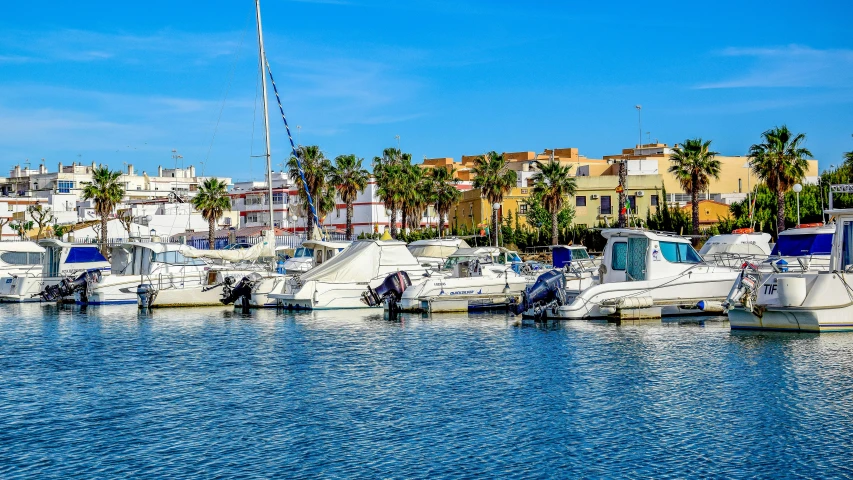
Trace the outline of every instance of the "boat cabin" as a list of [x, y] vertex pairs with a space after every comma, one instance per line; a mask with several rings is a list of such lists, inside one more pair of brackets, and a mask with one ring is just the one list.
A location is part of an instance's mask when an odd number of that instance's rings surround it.
[[56, 239], [45, 239], [38, 242], [45, 250], [43, 269], [44, 277], [59, 277], [95, 268], [100, 269], [104, 275], [111, 271], [111, 264], [101, 253], [97, 244], [72, 244]]
[[[293, 256], [284, 262], [284, 269], [286, 273], [295, 273], [304, 272], [331, 259], [351, 245], [351, 242], [341, 242], [317, 240], [306, 240], [300, 246], [295, 249]], [[285, 247], [278, 247], [275, 252], [283, 251]]]
[[562, 268], [566, 266], [571, 265], [573, 261], [577, 262], [581, 262], [589, 260], [590, 256], [585, 246], [579, 245], [556, 245], [551, 247], [553, 263], [554, 268]]
[[703, 262], [702, 258], [687, 239], [673, 234], [662, 233], [630, 229], [606, 229], [601, 232], [607, 240], [600, 267], [600, 278], [602, 283], [650, 280], [678, 275], [695, 265]]
[[37, 274], [41, 272], [45, 249], [34, 242], [28, 241], [11, 241], [7, 242], [0, 242], [0, 277], [7, 277], [33, 273]]
[[511, 265], [523, 262], [517, 253], [502, 247], [478, 247], [472, 248], [461, 248], [448, 257], [443, 267], [443, 270], [452, 271], [454, 277], [466, 277], [478, 274], [473, 269], [481, 270], [483, 265]]
[[773, 248], [771, 254], [772, 256], [793, 257], [817, 255], [829, 255], [832, 249], [833, 237], [836, 230], [835, 225], [811, 224], [806, 224], [783, 231], [779, 234], [777, 242]]
[[149, 242], [127, 242], [112, 248], [111, 268], [113, 275], [138, 275], [182, 273], [207, 270], [208, 265], [203, 259], [186, 257], [179, 251], [185, 246], [178, 244], [173, 244]]

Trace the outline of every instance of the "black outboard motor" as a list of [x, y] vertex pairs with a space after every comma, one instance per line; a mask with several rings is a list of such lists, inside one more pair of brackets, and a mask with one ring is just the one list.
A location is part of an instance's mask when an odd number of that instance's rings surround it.
[[82, 303], [87, 303], [88, 293], [90, 284], [98, 282], [101, 277], [101, 273], [99, 269], [93, 269], [82, 273], [75, 278], [69, 277], [62, 279], [58, 284], [45, 287], [43, 291], [38, 294], [44, 301], [59, 301], [66, 297], [73, 295], [77, 290], [81, 291], [81, 297]]
[[257, 273], [251, 273], [243, 278], [232, 287], [233, 283], [233, 277], [226, 277], [223, 288], [223, 297], [219, 300], [226, 305], [234, 303], [238, 300], [241, 300], [244, 313], [248, 313], [252, 293], [255, 287], [262, 281], [263, 277]]
[[412, 285], [411, 281], [406, 271], [400, 271], [391, 274], [375, 289], [368, 286], [367, 291], [362, 293], [362, 301], [369, 306], [374, 307], [380, 305], [383, 301], [388, 301], [389, 311], [396, 311], [397, 304], [406, 288]]
[[545, 308], [554, 304], [560, 305], [564, 304], [566, 300], [565, 291], [565, 279], [563, 273], [558, 270], [551, 270], [539, 276], [534, 284], [526, 289], [523, 293], [521, 301], [514, 305], [513, 314], [518, 315], [528, 310], [532, 309], [536, 315], [540, 314]]

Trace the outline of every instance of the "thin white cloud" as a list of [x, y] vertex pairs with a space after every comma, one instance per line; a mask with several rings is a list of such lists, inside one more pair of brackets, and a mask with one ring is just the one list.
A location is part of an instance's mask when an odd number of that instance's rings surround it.
[[795, 44], [783, 47], [765, 48], [728, 48], [720, 52], [722, 57], [745, 58], [752, 60], [747, 68], [727, 79], [700, 84], [694, 88], [704, 89], [751, 88], [810, 87], [849, 87], [853, 81], [853, 50], [845, 49], [816, 49]]

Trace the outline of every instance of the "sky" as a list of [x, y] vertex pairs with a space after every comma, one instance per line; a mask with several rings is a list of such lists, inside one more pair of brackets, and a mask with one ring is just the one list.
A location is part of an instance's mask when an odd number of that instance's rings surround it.
[[[354, 153], [368, 164], [387, 147], [399, 146], [416, 159], [480, 154], [487, 151], [531, 151], [575, 147], [586, 157], [599, 158], [650, 140], [672, 144], [696, 137], [712, 140], [712, 148], [724, 155], [743, 155], [765, 130], [782, 124], [807, 135], [807, 145], [824, 169], [840, 163], [844, 152], [853, 150], [853, 37], [850, 33], [853, 2], [734, 2], [603, 2], [466, 0], [383, 1], [375, 0], [261, 0], [266, 53], [296, 142], [320, 146], [328, 157]], [[61, 162], [106, 163], [116, 170], [132, 163], [138, 172], [191, 164], [204, 173], [242, 180], [263, 179], [263, 131], [257, 62], [257, 39], [253, 0], [164, 1], [49, 1], [7, 2], [0, 17], [0, 173], [28, 160], [33, 167], [43, 159], [51, 172]], [[275, 170], [289, 157], [290, 148], [275, 99], [270, 91], [270, 137]]]

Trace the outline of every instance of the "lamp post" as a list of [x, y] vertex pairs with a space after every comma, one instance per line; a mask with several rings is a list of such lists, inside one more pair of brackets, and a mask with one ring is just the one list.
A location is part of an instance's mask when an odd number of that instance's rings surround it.
[[156, 229], [152, 229], [154, 228], [150, 229], [150, 235], [152, 243], [154, 240], [155, 242], [156, 233]]
[[793, 190], [796, 194], [797, 202], [797, 224], [799, 227], [800, 223], [800, 209], [799, 194], [802, 190], [803, 186], [798, 183], [793, 186]]
[[296, 233], [297, 227], [297, 225], [298, 217], [294, 214], [293, 213], [290, 217], [293, 227], [293, 232], [295, 237], [297, 233], [297, 231]]
[[493, 208], [493, 221], [494, 237], [495, 247], [499, 247], [499, 241], [498, 232], [499, 228], [498, 221], [498, 211], [502, 205], [496, 201], [492, 206]]
[[391, 221], [391, 213], [392, 213], [390, 209], [386, 209], [385, 213], [388, 218], [389, 231], [389, 235], [390, 233], [393, 227], [392, 228]]

